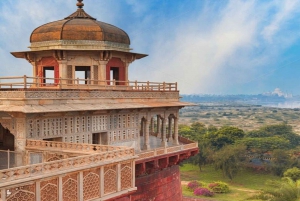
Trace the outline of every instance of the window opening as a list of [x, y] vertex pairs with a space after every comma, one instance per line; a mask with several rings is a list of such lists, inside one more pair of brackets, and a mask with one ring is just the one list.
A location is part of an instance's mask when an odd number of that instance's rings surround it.
[[113, 81], [117, 81], [116, 82], [115, 84], [117, 85], [119, 84], [118, 80], [119, 82], [119, 67], [111, 67], [110, 70], [110, 82], [112, 86], [114, 84]]
[[49, 66], [47, 67], [43, 67], [43, 74], [44, 80], [43, 78], [43, 83], [52, 84], [56, 83], [55, 82], [54, 80], [55, 76], [54, 68], [53, 66]]
[[[77, 79], [78, 77], [79, 81], [78, 84], [90, 84], [91, 74], [90, 70], [90, 66], [76, 66], [75, 69], [75, 79]], [[75, 83], [77, 84], [77, 80]]]

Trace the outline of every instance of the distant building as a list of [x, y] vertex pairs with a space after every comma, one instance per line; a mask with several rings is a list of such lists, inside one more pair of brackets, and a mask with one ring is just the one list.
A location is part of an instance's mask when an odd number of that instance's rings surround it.
[[11, 52], [17, 58], [23, 58], [32, 64], [33, 76], [11, 77], [0, 77], [0, 148], [11, 152], [1, 152], [0, 189], [0, 201], [52, 201], [151, 200], [180, 201], [182, 197], [178, 164], [198, 152], [198, 144], [178, 136], [179, 109], [190, 104], [179, 101], [179, 94], [177, 83], [128, 81], [128, 67], [134, 61], [148, 55], [131, 52], [130, 39], [126, 32], [112, 25], [98, 21], [84, 11], [82, 0], [78, 0], [76, 12], [61, 20], [45, 24], [35, 29], [30, 36], [30, 51]]

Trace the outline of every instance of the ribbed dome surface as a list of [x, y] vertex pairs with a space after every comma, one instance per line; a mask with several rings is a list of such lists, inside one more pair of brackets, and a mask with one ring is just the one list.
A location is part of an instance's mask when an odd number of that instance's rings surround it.
[[105, 41], [126, 44], [130, 45], [130, 41], [129, 37], [126, 32], [119, 28], [109, 24], [102, 22], [98, 21], [94, 18], [87, 14], [82, 8], [78, 8], [77, 11], [72, 14], [65, 19], [45, 24], [35, 29], [32, 33], [30, 37], [30, 43], [49, 41], [64, 40], [80, 40]]

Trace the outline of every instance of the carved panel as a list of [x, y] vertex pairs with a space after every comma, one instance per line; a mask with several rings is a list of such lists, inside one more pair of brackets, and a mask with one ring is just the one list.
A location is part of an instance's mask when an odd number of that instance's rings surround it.
[[41, 190], [41, 201], [58, 201], [58, 178], [57, 178], [46, 181], [42, 181], [40, 185]]
[[[72, 79], [73, 78], [72, 65], [68, 65], [67, 68], [67, 74], [66, 78], [68, 79]], [[67, 82], [69, 82], [66, 84], [72, 84], [72, 80], [68, 80]]]
[[114, 166], [108, 166], [104, 167], [104, 194], [113, 193], [117, 191], [117, 178], [116, 169], [116, 165], [112, 165]]
[[0, 97], [19, 98], [25, 98], [25, 92], [21, 91], [1, 91], [0, 93]]
[[[99, 79], [98, 66], [99, 65], [94, 65], [94, 80], [98, 80]], [[94, 81], [94, 85], [95, 83], [97, 86], [98, 82], [99, 81]]]
[[25, 119], [17, 119], [17, 138], [21, 139], [25, 139], [26, 138], [25, 133], [26, 133], [25, 126]]
[[46, 162], [51, 162], [52, 161], [64, 159], [64, 156], [62, 154], [52, 153], [47, 153], [46, 160]]
[[83, 174], [83, 194], [84, 200], [89, 200], [91, 199], [100, 197], [100, 173], [99, 175], [100, 169], [92, 169], [88, 171], [85, 171]]
[[[180, 93], [176, 92], [157, 92], [153, 91], [149, 92], [131, 91], [93, 91], [86, 93], [84, 93], [80, 91], [58, 91], [60, 92], [54, 91], [26, 91], [26, 98], [31, 99], [46, 99], [67, 98], [73, 99], [80, 98], [146, 98], [167, 99], [165, 98], [174, 99], [178, 99]], [[3, 97], [9, 97], [14, 98], [9, 95], [5, 96]]]
[[12, 188], [10, 189], [6, 189], [6, 193], [7, 201], [35, 201], [35, 185], [33, 184], [29, 185], [28, 185], [17, 187]]
[[7, 129], [12, 133], [13, 133], [15, 129], [14, 130], [13, 120], [11, 119], [0, 119], [0, 122], [3, 127], [3, 128]]
[[132, 187], [132, 172], [131, 163], [126, 163], [121, 165], [121, 190], [124, 190]]
[[77, 186], [78, 178], [76, 173], [74, 174], [70, 174], [66, 176], [63, 177], [63, 200], [66, 201], [77, 201], [78, 199], [77, 193], [78, 191], [78, 184]]

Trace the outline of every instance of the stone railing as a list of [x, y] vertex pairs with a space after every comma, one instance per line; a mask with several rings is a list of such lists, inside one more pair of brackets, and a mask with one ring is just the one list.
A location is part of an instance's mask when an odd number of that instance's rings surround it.
[[149, 91], [177, 91], [177, 83], [156, 82], [152, 82], [128, 81], [104, 80], [79, 79], [70, 79], [56, 78], [34, 77], [29, 77], [25, 75], [24, 76], [12, 77], [0, 77], [0, 88], [5, 89], [66, 89], [82, 89], [86, 90], [90, 89], [93, 90], [97, 89], [104, 90], [126, 90]]
[[[48, 168], [47, 171], [41, 171], [46, 167], [34, 166], [33, 165], [35, 177], [28, 176], [30, 177], [23, 178], [24, 172], [29, 172], [33, 170], [29, 169], [25, 170], [19, 169], [18, 174], [22, 179], [11, 180], [11, 177], [2, 178], [1, 174], [0, 193], [0, 201], [10, 201], [14, 200], [23, 201], [31, 201], [36, 200], [40, 201], [44, 200], [51, 201], [57, 201], [68, 200], [73, 201], [78, 200], [82, 201], [93, 200], [108, 200], [112, 198], [125, 196], [133, 193], [137, 189], [135, 186], [134, 159], [127, 160], [123, 157], [123, 161], [114, 161], [107, 163], [88, 165], [81, 169], [73, 168], [67, 170], [58, 162], [55, 166], [48, 163], [45, 165], [56, 169], [54, 172]], [[88, 162], [91, 158], [87, 158], [84, 162]], [[55, 171], [58, 167], [60, 171]], [[82, 162], [78, 162], [79, 165]], [[67, 160], [65, 163], [68, 164]]]
[[135, 158], [134, 149], [132, 148], [124, 148], [124, 149], [109, 151], [101, 153], [94, 154], [81, 156], [59, 160], [54, 161], [50, 162], [41, 163], [30, 165], [13, 168], [2, 170], [0, 172], [0, 185], [5, 182], [22, 179], [27, 179], [32, 177], [39, 176], [43, 177], [43, 175], [47, 174], [51, 174], [55, 175], [59, 173], [60, 174], [71, 171], [85, 169], [83, 168], [89, 167], [98, 166], [102, 164], [108, 163], [112, 161], [116, 162], [130, 159]]
[[198, 148], [198, 143], [196, 142], [191, 143], [182, 145], [175, 146], [163, 148], [160, 148], [154, 149], [150, 151], [143, 152], [138, 155], [138, 157], [137, 162], [138, 160], [142, 160], [144, 159], [158, 156], [166, 154], [174, 153], [185, 150], [193, 149]]
[[28, 140], [27, 138], [26, 143], [26, 149], [30, 149], [47, 150], [59, 151], [74, 152], [91, 152], [89, 153], [98, 152], [104, 152], [111, 151], [122, 150], [129, 149], [126, 147], [115, 146], [101, 145], [92, 144], [74, 143], [60, 142], [50, 141], [32, 140]]

